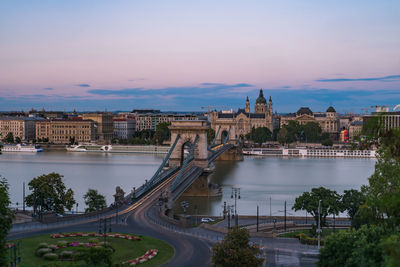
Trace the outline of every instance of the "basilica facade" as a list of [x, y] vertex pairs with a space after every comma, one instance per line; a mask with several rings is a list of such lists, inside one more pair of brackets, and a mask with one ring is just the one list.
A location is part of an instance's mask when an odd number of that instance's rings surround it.
[[[252, 128], [265, 127], [269, 128], [272, 132], [276, 124], [275, 121], [275, 117], [273, 113], [273, 104], [270, 96], [268, 103], [263, 94], [263, 90], [260, 89], [259, 95], [254, 106], [254, 112], [251, 112], [250, 101], [247, 96], [244, 109], [240, 109], [236, 112], [232, 111], [215, 111], [210, 114], [211, 127], [218, 133], [218, 128], [224, 131], [229, 131], [230, 140], [234, 139], [238, 140], [244, 138], [246, 134], [250, 133]], [[220, 132], [217, 137], [217, 140], [221, 138], [222, 134]]]

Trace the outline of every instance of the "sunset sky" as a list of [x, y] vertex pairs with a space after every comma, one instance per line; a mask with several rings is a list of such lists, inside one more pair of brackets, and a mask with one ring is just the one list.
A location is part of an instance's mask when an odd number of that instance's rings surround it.
[[360, 112], [360, 109], [374, 105], [400, 105], [400, 0], [323, 1], [319, 0], [241, 1], [186, 1], [151, 0], [141, 1], [82, 1], [1, 0], [0, 5], [0, 111], [39, 108], [58, 110], [131, 110], [135, 108], [155, 108], [167, 111], [202, 111], [201, 107], [209, 105], [218, 109], [243, 107], [247, 94], [253, 107], [259, 88], [263, 88], [267, 97], [271, 95], [274, 102], [274, 110], [280, 113], [296, 111], [300, 106], [308, 106], [314, 111], [324, 111], [331, 104], [340, 112]]

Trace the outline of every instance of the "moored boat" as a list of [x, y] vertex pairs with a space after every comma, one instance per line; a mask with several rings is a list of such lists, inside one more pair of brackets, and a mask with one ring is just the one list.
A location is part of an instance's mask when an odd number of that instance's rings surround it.
[[44, 151], [40, 148], [40, 146], [36, 145], [31, 145], [19, 144], [13, 145], [15, 144], [4, 144], [2, 149], [0, 150], [3, 152], [29, 152], [33, 153], [40, 152]]

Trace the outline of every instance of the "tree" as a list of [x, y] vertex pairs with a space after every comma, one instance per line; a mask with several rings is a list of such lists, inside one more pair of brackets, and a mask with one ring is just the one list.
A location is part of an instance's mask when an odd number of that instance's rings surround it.
[[400, 166], [399, 162], [392, 158], [385, 156], [384, 158], [380, 157], [375, 165], [375, 171], [369, 179], [369, 186], [366, 187], [366, 191], [367, 197], [366, 204], [374, 209], [376, 218], [377, 220], [384, 221], [394, 227], [400, 224]]
[[215, 130], [210, 127], [207, 132], [207, 144], [210, 145], [214, 139], [215, 138], [215, 134], [216, 134]]
[[312, 142], [319, 142], [321, 137], [322, 131], [322, 130], [319, 124], [315, 122], [308, 122], [308, 123], [300, 127], [301, 128], [303, 133], [304, 133], [305, 139], [301, 140], [301, 141]]
[[0, 177], [0, 266], [8, 266], [8, 250], [6, 247], [7, 235], [12, 226], [12, 219], [14, 215], [10, 207], [11, 202], [9, 198], [9, 186], [7, 181], [4, 177]]
[[3, 140], [5, 141], [3, 142], [10, 143], [14, 143], [14, 137], [12, 132], [8, 132], [6, 136]]
[[333, 146], [333, 141], [329, 138], [325, 139], [320, 143], [324, 146]]
[[15, 139], [15, 143], [20, 144], [21, 142], [21, 138], [17, 136]]
[[266, 127], [259, 127], [257, 128], [252, 128], [251, 132], [246, 136], [247, 138], [248, 139], [253, 141], [256, 143], [260, 144], [260, 145], [265, 142], [268, 141], [272, 140], [272, 132]]
[[384, 260], [384, 266], [394, 267], [400, 265], [400, 234], [392, 234], [392, 235], [382, 241], [381, 244], [383, 250]]
[[365, 195], [361, 192], [357, 190], [353, 189], [349, 190], [344, 190], [344, 194], [342, 195], [342, 199], [341, 199], [343, 211], [347, 209], [347, 213], [352, 221], [354, 217], [358, 211], [361, 205], [365, 204]]
[[85, 212], [91, 212], [93, 211], [102, 209], [106, 207], [106, 201], [104, 196], [98, 193], [98, 191], [94, 189], [88, 189], [87, 193], [84, 196], [85, 203], [88, 207], [86, 208]]
[[318, 222], [318, 212], [319, 200], [321, 200], [321, 226], [326, 226], [326, 217], [330, 214], [338, 215], [342, 209], [340, 199], [340, 195], [335, 191], [330, 190], [323, 187], [318, 188], [314, 188], [309, 192], [305, 192], [300, 196], [295, 199], [295, 203], [292, 208], [296, 211], [301, 210], [305, 210], [313, 216], [315, 221]]
[[41, 211], [48, 211], [63, 214], [65, 209], [71, 210], [74, 204], [76, 203], [73, 196], [74, 194], [71, 188], [67, 190], [62, 180], [62, 175], [52, 172], [54, 173], [44, 174], [33, 179], [28, 183], [29, 189], [33, 192], [25, 198], [26, 203], [28, 207], [33, 207], [35, 212], [39, 209]]
[[164, 122], [157, 124], [155, 133], [154, 134], [153, 139], [156, 144], [162, 145], [164, 141], [166, 141], [170, 140], [171, 136], [171, 133], [169, 128], [170, 123]]
[[234, 227], [228, 233], [221, 242], [215, 244], [212, 248], [213, 255], [212, 257], [212, 261], [215, 266], [223, 267], [228, 266], [259, 266], [263, 261], [263, 259], [259, 257], [261, 252], [257, 247], [249, 245], [249, 235], [248, 230], [244, 228]]
[[288, 132], [286, 128], [284, 127], [280, 129], [277, 135], [277, 139], [280, 144], [285, 144], [287, 139]]
[[325, 241], [324, 246], [320, 251], [318, 264], [316, 265], [321, 266], [383, 266], [384, 257], [381, 243], [382, 237], [387, 236], [388, 232], [383, 227], [377, 226], [364, 226], [357, 230], [353, 229], [346, 231], [341, 231], [334, 235], [333, 234], [328, 236]]

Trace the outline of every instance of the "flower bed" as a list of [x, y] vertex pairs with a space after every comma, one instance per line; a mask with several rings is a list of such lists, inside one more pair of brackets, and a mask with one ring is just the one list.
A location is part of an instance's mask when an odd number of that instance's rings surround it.
[[102, 237], [107, 236], [105, 237], [120, 238], [135, 241], [135, 240], [140, 241], [141, 239], [142, 238], [133, 235], [121, 234], [106, 234], [88, 233], [65, 233], [61, 234], [51, 234], [51, 238], [56, 238], [75, 237]]
[[156, 249], [151, 249], [147, 251], [146, 252], [143, 256], [138, 257], [134, 259], [132, 259], [122, 263], [123, 265], [127, 264], [131, 266], [146, 262], [153, 258], [158, 254], [158, 250]]

